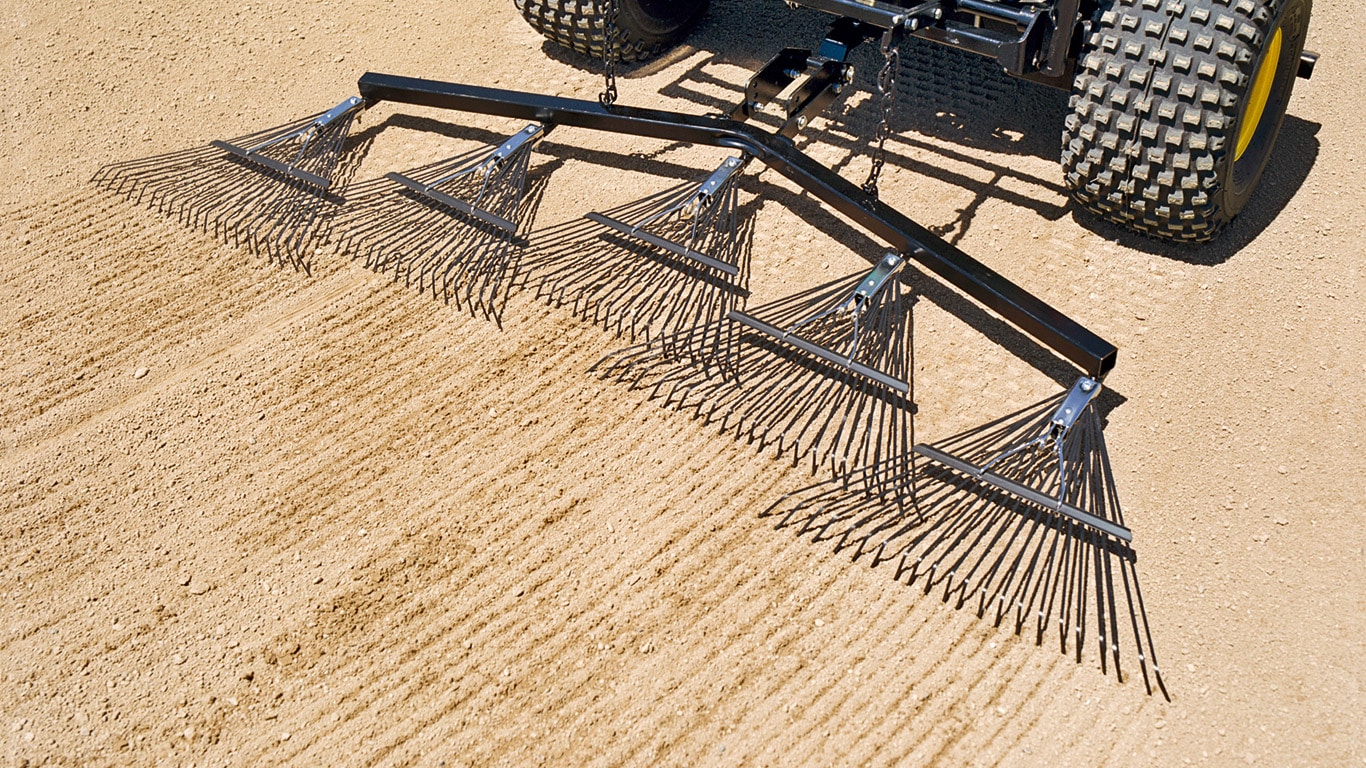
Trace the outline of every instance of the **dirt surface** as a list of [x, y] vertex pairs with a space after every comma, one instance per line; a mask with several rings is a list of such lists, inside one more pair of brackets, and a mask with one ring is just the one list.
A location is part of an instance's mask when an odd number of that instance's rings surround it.
[[[1055, 156], [1066, 95], [1007, 81], [975, 59], [913, 48], [882, 197], [1120, 347], [1105, 431], [1165, 691], [1147, 686], [1130, 644], [1119, 676], [1089, 642], [1081, 657], [927, 593], [896, 572], [761, 514], [783, 495], [813, 481], [808, 471], [587, 369], [625, 342], [522, 289], [511, 293], [499, 324], [411, 289], [326, 244], [311, 255], [311, 273], [283, 268], [89, 184], [98, 168], [246, 133], [332, 106], [366, 69], [592, 98], [601, 86], [591, 62], [546, 50], [508, 2], [82, 3], [13, 1], [4, 8], [0, 97], [0, 329], [0, 765], [1366, 765], [1362, 650], [1366, 636], [1363, 286], [1366, 74], [1352, 1], [1316, 2], [1308, 46], [1324, 54], [1313, 81], [1299, 83], [1264, 188], [1225, 238], [1202, 250], [1168, 248], [1098, 223], [1067, 205]], [[949, 289], [923, 277], [915, 315], [917, 436], [946, 436], [1062, 390], [1070, 370]], [[704, 113], [732, 100], [752, 69], [783, 46], [816, 41], [822, 18], [769, 3], [718, 0], [690, 45], [622, 77], [622, 102]], [[553, 165], [535, 217], [542, 230], [707, 172], [719, 152], [562, 128], [543, 142], [539, 163]], [[752, 302], [771, 299], [859, 269], [880, 246], [768, 172], [745, 183], [754, 217]], [[509, 121], [378, 105], [359, 123], [372, 139], [356, 180], [435, 161], [521, 127]], [[871, 50], [860, 57], [861, 88], [812, 129], [807, 151], [856, 182], [866, 174]]]

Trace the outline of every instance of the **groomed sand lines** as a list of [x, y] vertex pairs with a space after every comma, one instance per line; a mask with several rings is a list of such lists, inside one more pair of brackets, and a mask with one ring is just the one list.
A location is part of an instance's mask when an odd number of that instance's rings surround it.
[[[121, 266], [112, 214], [78, 228], [47, 224], [53, 265], [74, 271], [74, 251], [106, 249], [100, 278], [127, 290], [71, 302], [66, 321], [79, 328], [113, 317], [102, 332], [67, 337], [42, 353], [60, 358], [76, 341], [127, 366], [144, 355], [172, 360], [150, 389], [34, 402], [23, 406], [51, 416], [27, 434], [44, 437], [12, 457], [35, 477], [6, 512], [23, 534], [5, 542], [5, 561], [21, 574], [19, 621], [0, 642], [0, 654], [46, 661], [23, 669], [23, 683], [67, 693], [89, 727], [68, 722], [52, 732], [88, 728], [94, 754], [241, 764], [322, 763], [345, 751], [360, 765], [426, 765], [445, 756], [479, 764], [643, 765], [723, 759], [747, 764], [989, 762], [1010, 752], [1040, 723], [1060, 726], [1034, 693], [1074, 674], [1069, 661], [891, 581], [891, 568], [868, 569], [752, 514], [810, 477], [631, 391], [583, 372], [618, 341], [525, 297], [513, 298], [502, 331], [346, 263], [322, 266], [311, 279], [279, 279], [245, 255], [151, 218], [136, 229], [134, 260]], [[175, 707], [131, 708], [106, 694], [140, 701], [171, 699]], [[207, 285], [181, 291], [186, 262]], [[222, 306], [201, 315], [207, 286]]]

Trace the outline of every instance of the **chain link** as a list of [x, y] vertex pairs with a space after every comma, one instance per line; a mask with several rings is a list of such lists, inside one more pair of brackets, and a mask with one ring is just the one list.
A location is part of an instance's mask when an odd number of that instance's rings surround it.
[[867, 179], [862, 185], [862, 190], [874, 198], [878, 197], [878, 183], [880, 174], [885, 163], [885, 142], [891, 134], [891, 121], [895, 107], [897, 78], [899, 67], [899, 49], [896, 43], [896, 29], [886, 31], [882, 41], [882, 49], [884, 56], [884, 64], [878, 75], [878, 88], [881, 95], [881, 119], [874, 136], [875, 145], [872, 156], [872, 165]]
[[599, 102], [606, 107], [610, 107], [616, 102], [618, 95], [616, 80], [617, 47], [619, 34], [617, 24], [618, 11], [617, 0], [599, 0], [603, 39], [602, 50], [605, 83], [603, 92], [599, 96]]

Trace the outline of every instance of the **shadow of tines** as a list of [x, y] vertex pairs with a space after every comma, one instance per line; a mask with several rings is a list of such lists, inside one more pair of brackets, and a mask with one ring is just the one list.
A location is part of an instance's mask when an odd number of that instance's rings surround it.
[[[704, 329], [689, 329], [612, 353], [593, 367], [601, 375], [650, 392], [651, 397], [764, 450], [772, 446], [779, 456], [790, 454], [794, 465], [809, 458], [813, 474], [826, 466], [836, 477], [848, 473], [851, 467], [878, 466], [874, 477], [881, 483], [895, 483], [908, 476], [911, 451], [914, 441], [910, 309], [915, 297], [894, 280], [862, 318], [866, 320], [856, 347], [852, 347], [848, 315], [824, 312], [846, 300], [867, 276], [860, 272], [754, 309], [755, 318], [779, 332], [776, 336], [739, 321], [734, 313]], [[854, 371], [852, 367], [882, 373], [885, 380], [900, 379], [892, 386]], [[837, 351], [813, 354], [813, 348]]]
[[[835, 552], [851, 549], [854, 562], [866, 557], [871, 567], [895, 562], [894, 578], [960, 610], [966, 608], [998, 627], [1005, 625], [1039, 645], [1055, 641], [1060, 651], [1082, 662], [1089, 641], [1093, 643], [1103, 673], [1112, 668], [1122, 682], [1122, 646], [1134, 653], [1149, 695], [1157, 688], [1169, 699], [1156, 658], [1136, 570], [1137, 555], [1129, 542], [1060, 514], [1056, 510], [915, 455], [910, 482], [892, 485], [902, 492], [888, 496], [885, 467], [870, 466], [845, 477], [808, 486], [782, 497], [760, 516], [778, 518], [776, 528], [793, 528], [817, 542], [834, 542]], [[1026, 435], [1033, 437], [1040, 413], [1051, 413], [1059, 403], [1057, 397], [939, 443], [938, 448], [981, 465]], [[1071, 501], [1086, 495], [1106, 497], [1102, 504], [1088, 509], [1118, 518], [1107, 456], [1091, 447], [1089, 464], [1068, 467], [1069, 476], [1092, 475], [1090, 482], [1076, 478], [1077, 490], [1066, 493]], [[1037, 459], [1021, 459], [1012, 476], [1042, 487], [1057, 486], [1057, 468]]]
[[[526, 239], [525, 231], [534, 219], [552, 174], [564, 161], [557, 159], [531, 167], [531, 151], [516, 152], [503, 163], [485, 167], [493, 147], [483, 147], [452, 158], [359, 185], [347, 209], [337, 217], [333, 230], [340, 250], [375, 272], [384, 273], [435, 298], [483, 315], [501, 326], [502, 312], [513, 285]], [[422, 190], [438, 190], [438, 198]]]
[[[212, 145], [104, 166], [91, 178], [94, 185], [209, 234], [232, 246], [244, 248], [279, 265], [310, 272], [313, 251], [326, 237], [326, 222], [345, 202], [339, 194], [354, 175], [373, 138], [373, 131], [348, 135], [355, 113], [348, 112], [318, 128], [317, 123], [328, 113], [320, 113], [291, 123]], [[257, 159], [253, 160], [222, 147], [224, 143]]]

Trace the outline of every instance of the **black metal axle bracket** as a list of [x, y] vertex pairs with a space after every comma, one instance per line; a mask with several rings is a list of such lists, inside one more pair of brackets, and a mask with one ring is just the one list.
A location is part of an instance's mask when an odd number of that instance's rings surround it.
[[797, 149], [789, 138], [725, 117], [696, 115], [621, 106], [605, 107], [597, 102], [368, 72], [359, 79], [360, 94], [370, 102], [388, 101], [681, 142], [742, 150], [767, 165], [889, 245], [895, 251], [914, 259], [935, 275], [1023, 330], [1094, 378], [1101, 379], [1115, 365], [1117, 350], [1113, 345], [891, 207], [866, 194], [850, 182]]

